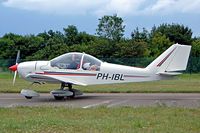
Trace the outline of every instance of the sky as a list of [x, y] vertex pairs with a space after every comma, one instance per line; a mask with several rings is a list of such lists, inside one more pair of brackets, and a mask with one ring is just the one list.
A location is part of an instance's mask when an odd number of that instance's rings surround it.
[[23, 35], [32, 34], [37, 34], [51, 29], [61, 31], [69, 25], [76, 25], [79, 31], [85, 31], [90, 34], [95, 34], [97, 27], [98, 23], [98, 19], [105, 15], [111, 15], [116, 14], [121, 17], [122, 17], [126, 26], [125, 31], [125, 36], [130, 37], [132, 31], [137, 27], [141, 30], [144, 26], [147, 30], [151, 30], [154, 25], [158, 26], [163, 23], [175, 23], [182, 24], [191, 28], [193, 32], [193, 36], [200, 36], [200, 0], [135, 0], [0, 0], [0, 36], [10, 32]]

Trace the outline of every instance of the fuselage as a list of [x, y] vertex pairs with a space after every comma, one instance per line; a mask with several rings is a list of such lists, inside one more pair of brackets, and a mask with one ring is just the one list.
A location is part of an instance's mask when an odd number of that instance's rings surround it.
[[42, 76], [49, 75], [57, 77], [64, 79], [66, 78], [66, 80], [69, 79], [89, 85], [102, 84], [122, 83], [133, 82], [140, 82], [165, 79], [161, 76], [150, 72], [148, 69], [144, 68], [139, 68], [121, 65], [114, 64], [103, 62], [101, 63], [100, 70], [98, 71], [89, 70], [85, 70], [80, 67], [81, 68], [75, 70], [69, 69], [60, 69], [57, 67], [52, 67], [50, 61], [31, 61], [29, 62], [25, 62], [18, 64], [18, 72], [19, 74], [22, 78], [31, 82], [41, 82], [56, 83], [60, 83], [60, 81], [51, 79], [49, 78], [29, 78], [28, 75], [31, 74], [40, 75]]

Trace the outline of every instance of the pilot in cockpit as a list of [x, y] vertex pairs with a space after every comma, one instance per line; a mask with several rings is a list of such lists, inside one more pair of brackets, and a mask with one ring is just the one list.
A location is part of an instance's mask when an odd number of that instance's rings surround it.
[[[79, 65], [78, 63], [80, 63], [79, 58], [75, 54], [72, 54], [71, 60], [68, 66], [67, 66], [67, 69], [78, 69]], [[79, 62], [78, 61], [79, 61]]]

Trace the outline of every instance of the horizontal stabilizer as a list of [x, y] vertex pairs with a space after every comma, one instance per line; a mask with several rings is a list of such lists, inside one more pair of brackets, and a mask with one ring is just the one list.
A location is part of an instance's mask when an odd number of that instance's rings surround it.
[[159, 74], [165, 76], [176, 76], [181, 74], [183, 73], [173, 72], [161, 72], [157, 74]]

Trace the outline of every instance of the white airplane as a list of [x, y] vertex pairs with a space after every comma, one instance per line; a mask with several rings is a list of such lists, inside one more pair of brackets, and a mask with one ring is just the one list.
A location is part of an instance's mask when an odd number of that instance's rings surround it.
[[[78, 95], [82, 95], [82, 92], [78, 90], [72, 88], [72, 85], [78, 85], [85, 86], [89, 85], [106, 84], [120, 83], [137, 82], [151, 81], [168, 79], [174, 76], [181, 74], [180, 71], [186, 70], [187, 65], [190, 52], [191, 46], [186, 45], [174, 44], [163, 53], [145, 68], [140, 68], [128, 66], [113, 64], [102, 61], [88, 54], [75, 52], [69, 53], [64, 54], [49, 61], [32, 61], [24, 62], [14, 65], [9, 68], [10, 70], [15, 71], [15, 75], [13, 81], [13, 85], [15, 82], [17, 72], [24, 79], [29, 81], [33, 83], [52, 83], [61, 84], [60, 89], [51, 91], [51, 94], [58, 100], [62, 99], [65, 97], [73, 97]], [[28, 89], [27, 90], [23, 89], [20, 93], [26, 97], [26, 98], [30, 99], [39, 95], [38, 93], [32, 90]], [[18, 51], [16, 63], [19, 58], [19, 53]], [[69, 89], [65, 89], [66, 86]]]

